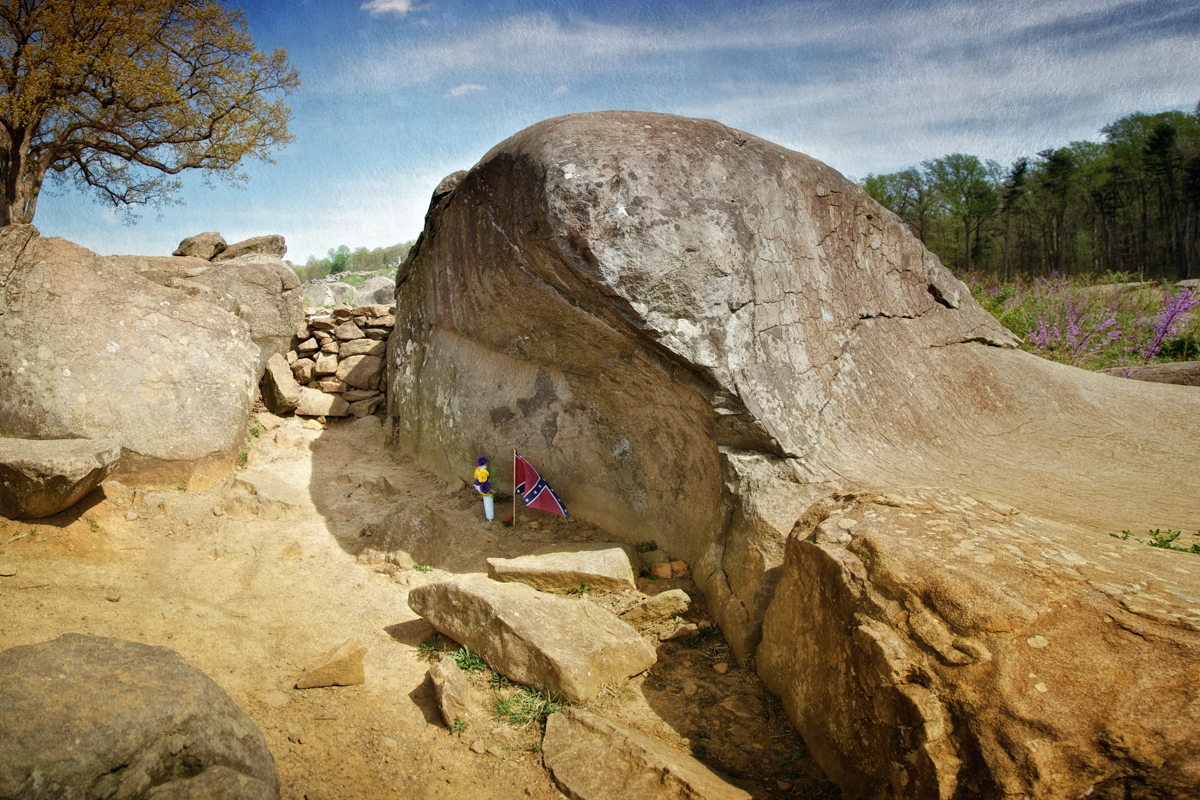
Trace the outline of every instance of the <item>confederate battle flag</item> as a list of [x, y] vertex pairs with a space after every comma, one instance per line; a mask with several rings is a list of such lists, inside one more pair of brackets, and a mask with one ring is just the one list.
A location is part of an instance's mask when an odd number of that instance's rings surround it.
[[515, 493], [523, 495], [525, 506], [564, 516], [569, 516], [565, 507], [557, 496], [540, 475], [519, 453], [515, 453], [514, 475]]

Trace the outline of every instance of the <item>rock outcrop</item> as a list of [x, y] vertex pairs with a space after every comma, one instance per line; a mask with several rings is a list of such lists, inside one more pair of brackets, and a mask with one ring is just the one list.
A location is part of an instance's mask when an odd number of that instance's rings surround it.
[[217, 684], [169, 649], [116, 639], [67, 634], [41, 644], [9, 648], [0, 655], [0, 798], [119, 797], [137, 798], [218, 797], [234, 800], [276, 800], [280, 794], [275, 764], [262, 733]]
[[284, 354], [290, 350], [298, 335], [304, 332], [304, 308], [299, 279], [294, 271], [277, 256], [266, 254], [246, 254], [232, 259], [220, 258], [211, 268], [189, 280], [211, 289], [218, 294], [234, 298], [237, 304], [234, 313], [246, 322], [250, 329], [252, 338], [261, 349], [263, 364], [272, 354]]
[[227, 248], [227, 243], [220, 233], [214, 231], [202, 233], [183, 239], [172, 255], [177, 256], [190, 256], [200, 258], [209, 261], [222, 252]]
[[450, 580], [423, 585], [409, 591], [408, 605], [441, 632], [479, 654], [491, 668], [514, 682], [561, 696], [570, 703], [594, 699], [605, 684], [614, 684], [649, 668], [657, 661], [654, 649], [625, 622], [586, 599], [572, 600], [542, 593], [522, 584], [496, 582], [479, 575], [469, 575]]
[[393, 279], [385, 277], [372, 277], [363, 281], [354, 297], [356, 303], [360, 305], [374, 304], [389, 305], [394, 304], [395, 283]]
[[43, 518], [57, 513], [73, 505], [104, 480], [116, 465], [121, 453], [120, 443], [115, 440], [31, 440], [0, 438], [0, 516], [12, 519]]
[[940, 490], [892, 490], [830, 498], [814, 507], [791, 535], [777, 592], [766, 617], [757, 670], [769, 689], [780, 696], [818, 763], [849, 798], [875, 797], [883, 786], [887, 797], [1200, 797], [1200, 764], [1190, 744], [1200, 727], [1200, 667], [1190, 655], [1200, 646], [1200, 577], [1192, 567], [1197, 555], [1152, 548]]
[[284, 237], [276, 234], [254, 237], [228, 245], [211, 258], [215, 261], [222, 261], [235, 259], [250, 255], [260, 254], [281, 259], [286, 254], [287, 249]]
[[[785, 542], [796, 521], [823, 498], [861, 486], [947, 488], [1093, 532], [1099, 544], [1121, 529], [1200, 529], [1200, 468], [1192, 455], [1200, 448], [1200, 396], [1189, 388], [1113, 379], [1045, 361], [1026, 353], [896, 217], [844, 177], [813, 159], [711, 121], [632, 112], [607, 112], [548, 119], [499, 144], [468, 172], [452, 176], [435, 191], [423, 233], [397, 275], [396, 327], [388, 346], [390, 433], [397, 445], [445, 479], [462, 478], [478, 453], [515, 445], [536, 463], [574, 514], [632, 543], [650, 539], [688, 565], [739, 660], [751, 662], [762, 637], [762, 621], [783, 573]], [[863, 752], [842, 748], [833, 774], [854, 775]], [[495, 481], [503, 491], [512, 486], [508, 465], [498, 462]], [[1039, 738], [1049, 761], [1070, 749]], [[957, 780], [966, 783], [981, 761], [966, 758]], [[951, 792], [952, 778], [938, 777], [935, 791]], [[1080, 542], [1079, 558], [1100, 559]], [[1187, 668], [1178, 654], [1173, 674]]]
[[206, 485], [228, 473], [245, 431], [259, 374], [260, 352], [243, 321], [211, 304], [143, 279], [137, 272], [113, 266], [92, 252], [61, 239], [39, 237], [34, 226], [9, 226], [0, 233], [0, 430], [19, 437], [117, 439], [124, 450], [115, 478], [128, 483], [174, 485], [184, 482]]

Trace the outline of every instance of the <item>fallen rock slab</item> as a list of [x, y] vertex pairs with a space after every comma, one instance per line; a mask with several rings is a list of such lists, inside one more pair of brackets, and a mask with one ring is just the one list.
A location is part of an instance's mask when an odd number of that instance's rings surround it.
[[365, 644], [359, 638], [351, 638], [324, 654], [295, 684], [295, 688], [302, 689], [337, 686], [361, 685], [365, 682], [363, 660], [367, 652]]
[[622, 619], [636, 627], [647, 626], [672, 617], [684, 614], [690, 607], [691, 599], [686, 592], [680, 589], [672, 589], [649, 597], [621, 615]]
[[292, 369], [284, 356], [275, 353], [268, 359], [260, 385], [263, 402], [272, 413], [280, 415], [294, 411], [300, 404], [301, 387], [294, 377]]
[[341, 417], [348, 415], [349, 405], [340, 395], [328, 394], [319, 390], [301, 386], [299, 400], [295, 413], [300, 416], [312, 416]]
[[890, 490], [833, 496], [804, 518], [788, 540], [776, 592], [766, 614], [757, 660], [759, 677], [782, 701], [820, 767], [848, 798], [1015, 797], [1200, 797], [1200, 763], [1193, 744], [1200, 727], [1200, 685], [1194, 654], [1200, 650], [1200, 579], [1196, 554], [1160, 549], [1037, 517], [944, 490]]
[[470, 685], [466, 675], [454, 660], [444, 655], [428, 672], [429, 679], [433, 687], [439, 710], [447, 728], [453, 728], [457, 719], [469, 721], [472, 715], [473, 707], [470, 695]]
[[652, 666], [656, 661], [655, 649], [641, 638], [632, 627], [609, 612], [588, 601], [566, 599], [542, 593], [522, 584], [497, 582], [480, 575], [468, 575], [415, 588], [407, 595], [410, 608], [447, 636], [477, 652], [489, 666], [512, 681], [560, 695], [568, 702], [581, 702], [595, 697], [604, 684], [615, 684]]
[[286, 243], [284, 237], [280, 235], [267, 235], [251, 238], [227, 245], [224, 249], [213, 256], [213, 261], [225, 261], [253, 254], [263, 254], [273, 256], [282, 259], [287, 251]]
[[263, 734], [216, 683], [187, 663], [173, 650], [118, 639], [66, 634], [46, 643], [10, 648], [0, 654], [0, 797], [29, 799], [110, 797], [133, 798], [236, 798], [240, 800], [278, 799], [278, 776]]
[[586, 711], [569, 708], [547, 718], [542, 747], [545, 767], [550, 770], [558, 787], [572, 800], [639, 800], [643, 798], [691, 800], [750, 800], [751, 794], [727, 782], [699, 761], [649, 737]]
[[31, 440], [0, 438], [0, 516], [12, 519], [32, 519], [50, 516], [72, 506], [107, 478], [121, 456], [121, 443], [112, 439]]
[[537, 589], [570, 589], [581, 585], [601, 589], [613, 589], [636, 588], [635, 577], [628, 556], [621, 545], [599, 546], [594, 549], [521, 556], [514, 558], [487, 558], [488, 577], [503, 582], [519, 582]]

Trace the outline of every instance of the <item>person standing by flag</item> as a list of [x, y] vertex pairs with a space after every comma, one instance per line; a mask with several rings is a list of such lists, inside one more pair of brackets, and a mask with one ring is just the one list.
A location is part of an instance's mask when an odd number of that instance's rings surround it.
[[474, 474], [474, 489], [482, 496], [486, 518], [490, 523], [494, 517], [494, 502], [491, 481], [491, 473], [487, 456], [483, 455], [478, 459]]

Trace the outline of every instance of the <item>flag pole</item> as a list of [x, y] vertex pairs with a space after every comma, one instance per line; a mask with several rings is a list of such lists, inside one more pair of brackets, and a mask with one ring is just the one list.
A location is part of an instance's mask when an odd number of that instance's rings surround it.
[[517, 521], [516, 487], [517, 480], [516, 475], [516, 466], [517, 468], [516, 456], [517, 452], [514, 447], [513, 464], [513, 479], [514, 483], [513, 498], [513, 527], [515, 531]]

